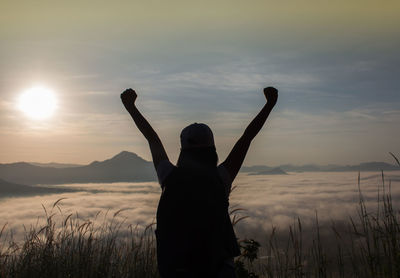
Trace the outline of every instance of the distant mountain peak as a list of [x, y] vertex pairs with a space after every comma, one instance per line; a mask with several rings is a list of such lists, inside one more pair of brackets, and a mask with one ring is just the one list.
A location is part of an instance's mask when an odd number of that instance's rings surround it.
[[143, 159], [136, 154], [128, 151], [121, 151], [121, 152], [111, 158], [111, 160], [118, 160], [133, 159], [131, 158], [138, 159]]
[[131, 165], [132, 167], [132, 163], [136, 165], [138, 163], [146, 163], [144, 164], [151, 163], [136, 154], [132, 152], [126, 151], [121, 151], [121, 152], [117, 154], [110, 158], [103, 161], [93, 161], [93, 162], [89, 164], [89, 166], [93, 166], [98, 165], [96, 166], [103, 165]]
[[27, 163], [5, 164], [0, 164], [0, 177], [5, 180], [19, 184], [51, 184], [97, 182], [120, 182], [155, 181], [157, 178], [155, 174], [153, 163], [145, 160], [134, 153], [126, 151], [122, 151], [114, 156], [103, 161], [94, 161], [90, 164], [77, 167], [63, 168], [41, 167], [32, 165]]
[[152, 163], [144, 159], [136, 154], [132, 152], [127, 151], [123, 151], [109, 159], [95, 163], [94, 161], [92, 164], [109, 164], [124, 165], [130, 165], [138, 163], [145, 163], [145, 164], [150, 163]]

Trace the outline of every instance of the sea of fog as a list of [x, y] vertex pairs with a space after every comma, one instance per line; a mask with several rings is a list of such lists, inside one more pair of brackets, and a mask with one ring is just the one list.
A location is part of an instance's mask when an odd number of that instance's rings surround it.
[[[290, 173], [286, 175], [257, 175], [239, 174], [234, 183], [235, 188], [231, 194], [230, 203], [232, 209], [240, 208], [240, 216], [249, 216], [237, 224], [235, 228], [239, 237], [259, 235], [273, 227], [286, 228], [300, 218], [304, 226], [311, 225], [315, 222], [317, 212], [320, 223], [348, 220], [350, 216], [357, 216], [359, 196], [358, 185], [358, 172], [306, 172], [304, 173]], [[5, 230], [8, 234], [12, 233], [16, 237], [21, 236], [25, 230], [32, 226], [39, 226], [45, 223], [46, 213], [53, 216], [56, 222], [70, 214], [84, 221], [89, 221], [101, 223], [105, 221], [123, 221], [122, 229], [128, 229], [129, 225], [144, 227], [154, 222], [157, 205], [161, 191], [159, 184], [155, 182], [142, 182], [140, 183], [121, 183], [101, 184], [97, 183], [83, 184], [68, 184], [53, 186], [78, 189], [83, 191], [30, 197], [20, 197], [0, 199], [0, 229], [6, 224]], [[397, 209], [400, 198], [400, 171], [384, 173], [384, 183], [380, 172], [361, 172], [360, 177], [360, 187], [369, 209], [375, 212], [377, 197], [382, 196], [384, 189], [387, 193], [391, 189], [394, 204]], [[54, 207], [55, 202], [62, 198]]]

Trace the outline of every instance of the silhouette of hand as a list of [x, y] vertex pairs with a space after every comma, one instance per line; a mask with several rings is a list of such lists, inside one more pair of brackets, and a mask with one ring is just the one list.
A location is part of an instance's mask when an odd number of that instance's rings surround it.
[[129, 88], [130, 89], [126, 89], [121, 95], [121, 98], [122, 102], [127, 110], [129, 110], [133, 107], [137, 97], [137, 95], [135, 91], [133, 89]]
[[276, 103], [278, 98], [278, 90], [276, 88], [272, 87], [267, 87], [265, 88], [264, 89], [264, 94], [267, 100], [267, 104], [273, 106], [271, 107], [275, 106]]

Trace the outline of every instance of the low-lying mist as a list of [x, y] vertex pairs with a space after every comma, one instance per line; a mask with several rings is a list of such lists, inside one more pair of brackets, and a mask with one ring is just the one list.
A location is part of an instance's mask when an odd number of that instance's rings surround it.
[[[320, 224], [335, 222], [347, 221], [350, 216], [356, 216], [359, 202], [358, 179], [358, 172], [334, 173], [305, 172], [286, 175], [266, 175], [252, 176], [241, 173], [234, 182], [235, 187], [230, 198], [231, 209], [241, 208], [239, 216], [249, 216], [234, 227], [239, 237], [252, 237], [262, 241], [266, 238], [266, 234], [273, 227], [284, 229], [293, 224], [299, 217], [305, 230], [315, 224], [317, 212]], [[55, 221], [63, 219], [70, 214], [82, 220], [103, 223], [107, 221], [119, 221], [124, 222], [120, 229], [128, 229], [129, 225], [141, 227], [145, 227], [155, 221], [155, 215], [161, 190], [158, 184], [154, 182], [145, 183], [77, 184], [65, 184], [56, 186], [83, 190], [76, 192], [28, 197], [0, 199], [1, 209], [0, 213], [1, 227], [6, 225], [5, 232], [16, 239], [20, 238], [31, 225], [38, 226], [45, 223], [46, 215], [54, 215]], [[391, 190], [395, 209], [400, 201], [400, 171], [384, 174], [383, 180], [381, 173], [364, 172], [360, 176], [360, 187], [367, 206], [375, 210], [378, 194]], [[54, 207], [53, 205], [58, 199], [62, 199]]]

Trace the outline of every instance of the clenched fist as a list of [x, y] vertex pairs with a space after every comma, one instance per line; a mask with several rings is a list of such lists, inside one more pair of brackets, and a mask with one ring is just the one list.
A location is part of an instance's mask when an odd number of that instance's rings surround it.
[[134, 107], [134, 104], [136, 100], [137, 96], [136, 92], [133, 89], [129, 88], [130, 89], [126, 89], [121, 95], [121, 97], [122, 103], [123, 103], [125, 107], [128, 111]]
[[268, 88], [264, 88], [264, 94], [267, 100], [267, 104], [273, 106], [271, 107], [275, 106], [276, 103], [278, 98], [278, 90], [276, 88], [272, 87], [266, 87]]

